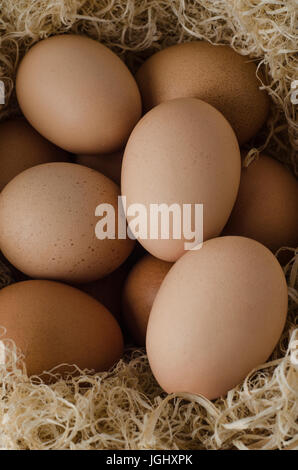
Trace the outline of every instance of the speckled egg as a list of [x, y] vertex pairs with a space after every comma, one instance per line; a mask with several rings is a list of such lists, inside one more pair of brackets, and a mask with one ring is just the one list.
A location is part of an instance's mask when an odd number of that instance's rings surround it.
[[122, 296], [123, 318], [125, 324], [135, 343], [141, 346], [145, 345], [147, 326], [151, 309], [155, 298], [163, 280], [173, 264], [156, 258], [148, 254], [141, 259], [131, 270], [126, 280], [124, 287]]
[[82, 35], [62, 34], [45, 39], [34, 45], [23, 58], [18, 68], [16, 80], [16, 91], [19, 104], [26, 118], [43, 136], [60, 147], [70, 152], [92, 154], [113, 152], [121, 149], [125, 144], [130, 133], [141, 115], [141, 100], [139, 91], [134, 78], [122, 60], [113, 52], [97, 41]]

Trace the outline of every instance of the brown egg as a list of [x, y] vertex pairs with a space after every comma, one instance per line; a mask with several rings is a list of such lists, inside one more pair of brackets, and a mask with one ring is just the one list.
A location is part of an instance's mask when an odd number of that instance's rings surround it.
[[131, 131], [141, 115], [141, 99], [135, 80], [121, 59], [110, 50], [95, 40], [79, 35], [58, 35], [41, 41], [32, 47], [21, 62], [17, 74], [16, 87], [17, 97], [22, 111], [31, 124], [46, 138], [60, 147], [73, 153], [84, 154], [111, 153], [120, 149], [124, 146]]
[[125, 283], [123, 294], [123, 318], [128, 330], [136, 344], [143, 346], [145, 345], [147, 325], [150, 313], [154, 300], [162, 282], [173, 264], [158, 259], [150, 255], [145, 255], [132, 269]]
[[240, 235], [252, 238], [262, 243], [274, 252], [279, 248], [283, 246], [296, 247], [298, 244], [298, 184], [296, 179], [285, 166], [273, 159], [265, 155], [260, 155], [259, 159], [254, 161], [246, 168], [242, 169], [239, 191], [235, 205], [229, 220], [222, 234], [231, 235]]
[[256, 64], [247, 57], [239, 55], [231, 48], [227, 46], [216, 46], [203, 41], [196, 41], [170, 47], [159, 52], [150, 57], [141, 67], [137, 73], [136, 78], [142, 97], [145, 112], [164, 101], [176, 98], [187, 97], [193, 97], [202, 99], [217, 108], [227, 118], [234, 130], [240, 143], [244, 143], [255, 135], [265, 122], [269, 109], [269, 99], [267, 94], [259, 89], [260, 84], [256, 76]]
[[18, 174], [31, 167], [39, 164], [60, 161], [68, 161], [69, 155], [64, 151], [43, 138], [39, 133], [34, 130], [26, 120], [20, 119], [6, 120], [0, 124], [0, 192], [4, 186]]
[[92, 282], [78, 285], [75, 286], [93, 297], [105, 306], [115, 317], [121, 324], [122, 316], [122, 292], [126, 278], [127, 278], [128, 274], [132, 268], [146, 252], [139, 243], [135, 243], [133, 251], [123, 264], [109, 275], [101, 279], [96, 280]]
[[[123, 340], [120, 328], [116, 320], [105, 307], [88, 295], [74, 288], [56, 282], [35, 280], [17, 283], [0, 290], [0, 325], [6, 328], [5, 338], [13, 339], [24, 355], [28, 376], [39, 374], [61, 364], [77, 365], [82, 369], [86, 368], [101, 371], [107, 370], [117, 361], [121, 358], [123, 351]], [[60, 367], [59, 372], [67, 372], [68, 367]]]
[[105, 155], [80, 155], [76, 157], [76, 162], [79, 164], [84, 165], [95, 170], [100, 172], [111, 179], [117, 184], [120, 185], [121, 179], [121, 170], [123, 154], [123, 151], [122, 151], [111, 154]]
[[33, 278], [42, 278], [60, 280], [72, 283], [90, 282], [107, 275], [121, 265], [129, 255], [135, 243], [129, 239], [118, 239], [117, 233], [118, 227], [116, 219], [115, 239], [108, 238], [98, 239], [96, 232], [100, 217], [95, 215], [96, 208], [101, 204], [108, 204], [117, 215], [119, 187], [113, 182], [102, 174], [84, 166], [68, 163], [51, 163], [33, 167], [18, 175], [5, 187], [0, 196], [0, 246], [6, 258], [18, 269]]
[[166, 392], [186, 392], [200, 394], [210, 399], [219, 397], [241, 382], [252, 369], [262, 364], [268, 359], [279, 339], [285, 323], [287, 311], [287, 286], [283, 272], [277, 260], [269, 250], [254, 240], [241, 237], [221, 237], [205, 242], [200, 250], [189, 252], [177, 261], [164, 280], [154, 302], [148, 325], [146, 343], [149, 362], [156, 379]]
[[[198, 99], [189, 98], [169, 101], [158, 105], [144, 116], [132, 132], [125, 150], [122, 167], [122, 195], [126, 197], [128, 219], [131, 230], [146, 250], [156, 257], [171, 262], [175, 261], [184, 253], [187, 233], [181, 226], [181, 235], [173, 233], [174, 224], [171, 220], [168, 239], [163, 239], [160, 230], [156, 240], [149, 234], [156, 224], [149, 216], [153, 204], [177, 205], [183, 215], [183, 204], [191, 204], [193, 222], [195, 221], [194, 214], [195, 204], [203, 204], [203, 223], [205, 240], [219, 235], [227, 221], [235, 202], [239, 185], [241, 166], [240, 153], [236, 137], [231, 127], [221, 113], [208, 104]], [[147, 233], [138, 232], [131, 226], [135, 219], [128, 212], [128, 208], [133, 204], [142, 204], [147, 212]], [[192, 227], [194, 232], [198, 233], [201, 223], [196, 228]]]

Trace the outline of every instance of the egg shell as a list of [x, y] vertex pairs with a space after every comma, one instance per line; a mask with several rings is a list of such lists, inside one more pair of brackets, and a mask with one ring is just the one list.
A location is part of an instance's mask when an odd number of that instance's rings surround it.
[[[218, 236], [226, 224], [236, 199], [240, 179], [241, 163], [239, 147], [233, 130], [221, 113], [207, 103], [197, 99], [189, 98], [168, 101], [157, 106], [147, 113], [139, 122], [133, 131], [126, 146], [122, 166], [121, 185], [122, 195], [126, 197], [127, 208], [133, 204], [143, 204], [147, 210], [147, 220], [148, 226], [147, 239], [137, 238], [145, 249], [155, 257], [171, 262], [176, 261], [184, 252], [185, 238], [174, 239], [173, 230], [170, 226], [170, 239], [162, 239], [160, 232], [158, 239], [149, 238], [150, 224], [150, 204], [178, 204], [182, 213], [184, 204], [199, 204], [204, 204], [203, 212], [204, 240]], [[133, 217], [127, 217], [130, 224]]]
[[179, 259], [169, 272], [163, 282], [154, 302], [149, 319], [146, 342], [147, 352], [151, 368], [156, 379], [166, 392], [186, 392], [200, 394], [210, 399], [218, 398], [240, 383], [251, 370], [262, 364], [268, 359], [279, 339], [286, 321], [287, 307], [287, 286], [282, 269], [274, 256], [267, 248], [255, 241], [244, 237], [222, 237], [206, 241], [200, 250], [189, 252]]
[[121, 171], [123, 155], [123, 151], [122, 151], [111, 154], [101, 155], [79, 155], [75, 158], [77, 163], [88, 167], [100, 172], [111, 179], [120, 186], [121, 182]]
[[117, 55], [100, 43], [84, 36], [67, 34], [50, 37], [35, 44], [27, 53], [21, 62], [17, 72], [16, 89], [19, 104], [24, 114], [31, 124], [46, 138], [62, 148], [76, 154], [110, 153], [120, 149], [124, 146], [131, 131], [141, 115], [141, 98], [135, 80], [126, 66]]
[[282, 246], [295, 247], [298, 245], [298, 184], [294, 175], [283, 165], [277, 161], [265, 155], [261, 154], [258, 159], [254, 161], [247, 167], [242, 168], [239, 191], [236, 202], [228, 222], [222, 234], [229, 235], [238, 235], [252, 238], [262, 243], [274, 252]]
[[25, 119], [19, 118], [0, 122], [0, 191], [4, 188], [7, 183], [13, 179], [16, 175], [33, 166], [40, 164], [58, 161], [69, 161], [69, 154], [54, 145], [44, 138], [34, 129], [30, 125]]
[[141, 346], [145, 345], [147, 325], [151, 309], [155, 298], [162, 282], [173, 264], [158, 259], [150, 255], [146, 255], [133, 267], [128, 276], [125, 283], [122, 296], [123, 314], [123, 319], [128, 330], [136, 344]]
[[18, 270], [6, 259], [1, 251], [0, 252], [0, 266], [7, 270], [11, 273], [11, 277], [15, 282], [24, 281], [30, 279], [30, 278], [23, 273]]
[[237, 53], [231, 48], [227, 46], [216, 46], [203, 41], [195, 41], [169, 47], [153, 55], [141, 66], [136, 75], [136, 79], [142, 96], [143, 105], [145, 112], [162, 102], [172, 99], [186, 97], [200, 98], [217, 108], [227, 118], [234, 130], [240, 143], [246, 142], [256, 134], [265, 122], [269, 111], [269, 99], [267, 93], [260, 90], [260, 83], [256, 76], [257, 69], [255, 63], [250, 59]]
[[107, 276], [101, 279], [96, 280], [90, 283], [79, 285], [77, 287], [93, 297], [100, 302], [114, 315], [117, 320], [121, 320], [121, 295], [124, 283], [128, 273], [128, 269], [125, 263], [118, 268]]
[[[7, 338], [12, 339], [23, 354], [29, 376], [41, 373], [61, 364], [74, 364], [82, 369], [86, 368], [101, 371], [107, 370], [117, 361], [121, 358], [123, 351], [123, 340], [120, 328], [115, 319], [105, 307], [91, 297], [75, 288], [57, 282], [33, 280], [17, 283], [0, 290], [0, 325], [6, 328], [5, 336], [1, 337], [1, 342]], [[56, 370], [63, 374], [70, 370], [67, 366], [63, 366]]]
[[139, 243], [135, 243], [133, 251], [122, 265], [107, 276], [89, 283], [86, 283], [77, 285], [75, 286], [93, 297], [104, 305], [115, 317], [119, 322], [122, 328], [122, 293], [126, 279], [133, 266], [144, 256], [145, 251]]
[[18, 269], [33, 278], [42, 278], [66, 281], [72, 283], [87, 283], [105, 276], [119, 267], [131, 253], [134, 245], [133, 239], [117, 239], [117, 219], [116, 223], [116, 239], [97, 239], [95, 231], [96, 225], [100, 218], [94, 215], [98, 204], [111, 204], [117, 214], [120, 189], [115, 183], [100, 173], [84, 166], [70, 163], [49, 163], [31, 168], [17, 176], [5, 187], [0, 196], [0, 246], [6, 258]]

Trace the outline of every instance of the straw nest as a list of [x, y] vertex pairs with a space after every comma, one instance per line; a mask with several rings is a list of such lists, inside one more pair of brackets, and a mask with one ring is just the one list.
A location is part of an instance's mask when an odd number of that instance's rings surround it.
[[[288, 321], [282, 337], [269, 362], [252, 371], [240, 385], [228, 393], [226, 397], [211, 402], [202, 397], [188, 394], [165, 395], [152, 377], [144, 350], [128, 349], [124, 358], [109, 372], [92, 375], [91, 371], [80, 371], [78, 376], [58, 381], [52, 385], [45, 385], [37, 378], [28, 379], [22, 357], [10, 340], [0, 341], [1, 350], [9, 359], [5, 366], [0, 364], [0, 447], [9, 449], [298, 449], [298, 349], [297, 308], [298, 253], [292, 250], [292, 259], [284, 268], [288, 280], [289, 302]], [[172, 0], [4, 0], [0, 7], [0, 79], [5, 82], [7, 101], [0, 109], [0, 119], [19, 113], [14, 92], [15, 72], [20, 59], [28, 48], [37, 41], [50, 35], [67, 32], [83, 33], [108, 45], [135, 71], [144, 59], [156, 51], [172, 44], [193, 40], [203, 39], [218, 44], [229, 44], [239, 53], [258, 61], [266, 79], [263, 85], [272, 99], [271, 115], [263, 131], [246, 147], [250, 152], [246, 165], [262, 150], [287, 164], [297, 174], [298, 127], [297, 122], [297, 108], [291, 101], [291, 84], [297, 77], [298, 64], [297, 49], [297, 0]], [[13, 273], [1, 261], [0, 266], [0, 288], [14, 281]]]

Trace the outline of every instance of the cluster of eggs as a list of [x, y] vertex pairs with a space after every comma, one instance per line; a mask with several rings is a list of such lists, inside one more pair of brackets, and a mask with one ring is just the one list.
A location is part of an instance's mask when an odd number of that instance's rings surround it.
[[[100, 371], [108, 369], [122, 356], [124, 342], [120, 324], [125, 326], [136, 344], [146, 347], [152, 372], [165, 391], [198, 393], [212, 399], [219, 396], [241, 381], [252, 368], [268, 359], [283, 330], [287, 311], [287, 287], [282, 269], [272, 252], [282, 246], [297, 246], [298, 187], [294, 176], [280, 163], [265, 155], [241, 170], [240, 146], [250, 140], [263, 126], [269, 111], [268, 95], [258, 87], [255, 64], [226, 46], [214, 46], [200, 41], [173, 46], [155, 54], [144, 63], [134, 78], [118, 56], [98, 42], [80, 35], [60, 35], [43, 40], [32, 47], [19, 64], [16, 83], [17, 98], [24, 117], [0, 123], [0, 248], [5, 258], [27, 278], [0, 291], [0, 323], [24, 354], [29, 375], [38, 374], [62, 363]], [[140, 204], [149, 210], [150, 204], [203, 204], [203, 247], [186, 252], [184, 237], [176, 238], [171, 231], [168, 238], [140, 238], [138, 244], [130, 237], [117, 236], [117, 223], [114, 237], [98, 238], [95, 229], [98, 218], [95, 208], [101, 204], [110, 204], [118, 214], [121, 195], [125, 196], [127, 205]]]

